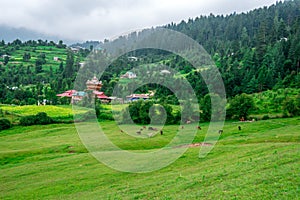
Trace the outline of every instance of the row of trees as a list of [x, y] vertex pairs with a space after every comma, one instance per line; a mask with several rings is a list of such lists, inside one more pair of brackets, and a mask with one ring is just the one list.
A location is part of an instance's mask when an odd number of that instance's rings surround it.
[[[184, 106], [182, 110], [174, 111], [172, 107], [168, 104], [157, 104], [157, 102], [151, 100], [147, 101], [140, 100], [132, 103], [126, 109], [121, 112], [121, 123], [129, 123], [133, 122], [139, 124], [178, 124], [181, 120], [184, 124], [188, 120], [194, 121], [192, 113], [196, 111], [188, 106]], [[244, 94], [237, 95], [230, 100], [226, 112], [226, 119], [238, 119], [249, 120], [249, 115], [256, 110], [256, 105], [252, 96], [242, 93]], [[200, 101], [200, 113], [198, 110], [200, 117], [201, 122], [211, 121], [212, 110], [220, 110], [220, 108], [211, 106], [211, 98], [219, 98], [219, 96], [214, 94], [208, 94]], [[290, 98], [285, 99], [282, 105], [282, 111], [283, 116], [300, 116], [300, 94], [296, 98]], [[183, 112], [188, 112], [189, 118], [182, 118]], [[218, 120], [216, 117], [213, 119]]]
[[0, 47], [5, 47], [3, 46], [12, 47], [24, 47], [28, 46], [29, 47], [46, 46], [61, 48], [65, 48], [67, 47], [66, 44], [65, 45], [61, 39], [58, 43], [53, 42], [55, 41], [41, 40], [42, 39], [34, 40], [29, 40], [24, 42], [19, 39], [17, 39], [12, 42], [9, 42], [7, 43], [3, 40], [0, 41]]

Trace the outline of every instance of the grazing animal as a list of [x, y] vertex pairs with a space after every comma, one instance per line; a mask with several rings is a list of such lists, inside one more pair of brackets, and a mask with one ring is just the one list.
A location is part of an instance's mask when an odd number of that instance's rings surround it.
[[188, 120], [187, 119], [186, 124], [190, 124], [191, 122], [192, 121]]
[[160, 134], [163, 135], [163, 130], [162, 131], [161, 129]]
[[149, 127], [148, 130], [157, 131], [157, 128]]
[[140, 131], [143, 131], [143, 129], [140, 129]]
[[223, 133], [223, 130], [219, 130], [218, 133], [221, 134]]
[[141, 131], [137, 131], [136, 133], [140, 135], [141, 133]]
[[146, 129], [146, 126], [143, 126], [143, 129]]
[[184, 129], [184, 126], [180, 127], [183, 129]]
[[238, 130], [241, 131], [241, 126], [238, 126]]
[[201, 130], [201, 127], [199, 126], [196, 127], [198, 128], [196, 129]]
[[125, 131], [121, 130], [120, 129], [121, 133], [125, 133], [123, 132]]

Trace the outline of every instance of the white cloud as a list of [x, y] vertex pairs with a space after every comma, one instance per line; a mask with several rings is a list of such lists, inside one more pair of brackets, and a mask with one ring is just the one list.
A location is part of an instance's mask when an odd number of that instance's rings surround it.
[[81, 0], [10, 0], [1, 2], [0, 23], [14, 27], [23, 27], [45, 33], [60, 36], [65, 38], [82, 40], [111, 38], [112, 37], [129, 31], [146, 27], [161, 25], [173, 22], [178, 22], [202, 15], [207, 15], [211, 13], [218, 14], [228, 14], [234, 12], [248, 11], [258, 7], [270, 5], [276, 2], [276, 0], [218, 0], [146, 0], [95, 0], [91, 1]]

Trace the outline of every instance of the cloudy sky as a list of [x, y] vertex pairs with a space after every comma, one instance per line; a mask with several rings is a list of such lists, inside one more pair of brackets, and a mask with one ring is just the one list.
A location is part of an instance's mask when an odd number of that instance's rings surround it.
[[105, 38], [110, 39], [125, 33], [135, 30], [162, 25], [173, 22], [178, 23], [182, 20], [186, 20], [189, 18], [194, 18], [201, 15], [216, 14], [228, 14], [234, 12], [246, 12], [255, 8], [266, 6], [276, 3], [276, 0], [8, 0], [0, 0], [1, 4], [0, 20], [0, 24], [18, 28], [23, 27], [40, 32], [65, 38], [77, 40], [102, 40]]

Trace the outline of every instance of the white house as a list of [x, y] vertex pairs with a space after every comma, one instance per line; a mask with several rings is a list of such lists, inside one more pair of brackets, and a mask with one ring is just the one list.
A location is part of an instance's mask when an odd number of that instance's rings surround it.
[[135, 73], [131, 72], [126, 72], [125, 74], [120, 77], [123, 78], [127, 78], [132, 79], [137, 77], [137, 75]]

